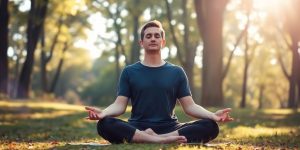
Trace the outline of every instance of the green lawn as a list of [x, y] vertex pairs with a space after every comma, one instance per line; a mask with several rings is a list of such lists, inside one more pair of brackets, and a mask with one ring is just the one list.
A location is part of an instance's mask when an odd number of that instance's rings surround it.
[[[29, 102], [15, 101], [11, 102], [7, 101], [0, 101], [0, 149], [99, 149], [97, 148], [114, 150], [117, 149], [141, 149], [145, 150], [150, 149], [197, 149], [201, 148], [206, 149], [300, 149], [300, 110], [276, 109], [253, 110], [247, 109], [234, 109], [232, 115], [236, 121], [229, 123], [220, 125], [221, 130], [219, 137], [211, 143], [225, 143], [230, 142], [230, 144], [225, 144], [212, 147], [208, 147], [201, 145], [158, 144], [126, 144], [105, 146], [101, 147], [85, 146], [75, 146], [69, 145], [66, 143], [83, 142], [106, 143], [102, 138], [98, 136], [95, 128], [96, 122], [83, 119], [86, 115], [83, 106], [62, 104], [63, 103], [45, 102]], [[192, 119], [185, 116], [179, 106], [176, 111], [180, 121], [188, 121]], [[130, 113], [127, 113], [120, 118], [126, 119]]]

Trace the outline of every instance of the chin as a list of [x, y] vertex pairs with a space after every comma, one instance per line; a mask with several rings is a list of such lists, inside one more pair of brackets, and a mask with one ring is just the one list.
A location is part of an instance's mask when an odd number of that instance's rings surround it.
[[154, 51], [152, 52], [156, 51], [159, 51], [161, 49], [148, 49], [145, 51]]
[[160, 47], [150, 47], [152, 48], [148, 48], [147, 50], [154, 51], [156, 51], [160, 50]]

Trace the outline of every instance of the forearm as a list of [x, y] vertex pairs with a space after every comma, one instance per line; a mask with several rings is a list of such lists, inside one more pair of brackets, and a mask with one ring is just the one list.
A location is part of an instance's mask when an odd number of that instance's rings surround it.
[[104, 109], [102, 113], [103, 113], [105, 117], [116, 117], [123, 114], [124, 112], [121, 110], [116, 108], [118, 108], [117, 104], [114, 103], [108, 106], [108, 107]]
[[102, 113], [103, 113], [105, 117], [116, 117], [122, 115], [126, 110], [127, 104], [127, 100], [121, 99], [123, 97], [119, 98], [121, 97], [118, 97], [115, 102], [110, 105], [105, 109], [104, 109]]
[[207, 110], [201, 106], [196, 104], [192, 104], [194, 105], [191, 105], [184, 110], [186, 114], [195, 118], [199, 118], [200, 120], [200, 118], [205, 119], [205, 118], [209, 119], [213, 119], [213, 115], [215, 114]]

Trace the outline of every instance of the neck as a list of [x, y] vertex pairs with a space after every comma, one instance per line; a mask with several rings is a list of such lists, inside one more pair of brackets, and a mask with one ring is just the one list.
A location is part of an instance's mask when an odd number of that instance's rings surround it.
[[142, 64], [147, 66], [156, 67], [162, 66], [165, 62], [166, 61], [162, 60], [161, 55], [161, 51], [145, 51], [144, 60], [143, 59]]

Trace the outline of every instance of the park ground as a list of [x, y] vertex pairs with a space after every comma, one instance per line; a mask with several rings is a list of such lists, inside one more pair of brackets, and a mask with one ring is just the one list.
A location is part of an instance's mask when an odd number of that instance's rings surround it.
[[[232, 114], [236, 121], [224, 124], [220, 124], [220, 134], [211, 144], [218, 144], [210, 146], [199, 144], [188, 145], [184, 144], [125, 144], [102, 146], [70, 145], [70, 143], [93, 143], [106, 144], [107, 142], [97, 135], [96, 126], [96, 121], [85, 120], [86, 114], [84, 110], [84, 105], [73, 105], [56, 102], [26, 101], [10, 101], [2, 100], [0, 103], [0, 149], [105, 149], [109, 150], [122, 149], [140, 149], [147, 150], [153, 149], [157, 150], [162, 149], [182, 150], [185, 149], [189, 150], [200, 149], [232, 149], [236, 150], [247, 149], [300, 149], [300, 109], [296, 110], [286, 109], [263, 109], [259, 110], [251, 109], [233, 109]], [[181, 110], [180, 105], [176, 109], [176, 113], [180, 121], [189, 121], [193, 119], [184, 115]], [[125, 120], [129, 117], [130, 107], [124, 115], [120, 117]], [[213, 112], [217, 108], [207, 108]]]

